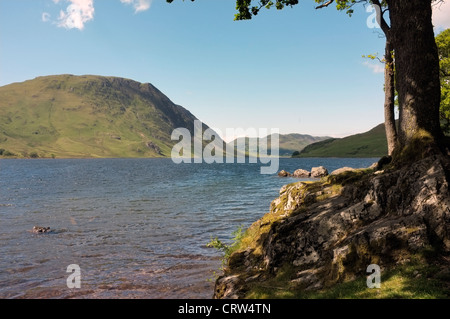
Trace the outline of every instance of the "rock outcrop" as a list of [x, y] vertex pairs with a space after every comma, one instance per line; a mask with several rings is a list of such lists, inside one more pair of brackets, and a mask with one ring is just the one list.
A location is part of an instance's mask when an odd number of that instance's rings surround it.
[[373, 170], [351, 170], [329, 176], [326, 181], [293, 183], [282, 188], [279, 198], [273, 201], [270, 212], [250, 227], [247, 232], [249, 238], [243, 238], [243, 248], [232, 254], [223, 275], [216, 282], [215, 298], [243, 298], [251, 285], [262, 284], [269, 278], [273, 278], [281, 268], [287, 265], [294, 269], [290, 284], [302, 290], [314, 290], [323, 288], [364, 275], [369, 264], [377, 264], [386, 270], [404, 262], [413, 255], [430, 246], [441, 254], [450, 254], [450, 159], [443, 156], [432, 156], [405, 167], [381, 171], [375, 174]]
[[[337, 175], [348, 172], [354, 172], [358, 170], [350, 167], [343, 167], [338, 169], [337, 169], [330, 173], [330, 175]], [[375, 168], [374, 166], [373, 168]]]
[[279, 177], [290, 177], [291, 175], [290, 173], [284, 170], [281, 170], [278, 174]]
[[319, 167], [313, 167], [311, 170], [311, 177], [318, 178], [324, 177], [328, 175], [328, 171], [325, 167], [321, 166]]
[[308, 171], [303, 169], [298, 169], [293, 173], [293, 177], [300, 178], [309, 178], [311, 175], [312, 174]]
[[146, 143], [148, 144], [146, 144], [148, 148], [153, 150], [156, 154], [161, 155], [162, 155], [161, 149], [154, 143], [150, 141], [148, 142]]

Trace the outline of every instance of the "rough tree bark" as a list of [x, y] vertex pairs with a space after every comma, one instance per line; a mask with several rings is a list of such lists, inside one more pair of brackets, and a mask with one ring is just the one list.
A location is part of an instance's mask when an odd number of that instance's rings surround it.
[[391, 24], [391, 33], [395, 49], [396, 85], [398, 93], [399, 109], [399, 146], [400, 150], [417, 146], [417, 142], [438, 145], [442, 137], [442, 133], [439, 122], [440, 89], [439, 74], [439, 63], [437, 47], [435, 41], [431, 17], [432, 13], [431, 0], [388, 0], [389, 11]]
[[393, 54], [395, 48], [391, 34], [391, 29], [384, 17], [384, 13], [381, 2], [378, 0], [373, 0], [372, 2], [376, 9], [378, 22], [386, 38], [385, 49], [385, 101], [384, 106], [385, 126], [388, 149], [388, 155], [392, 156], [398, 145], [398, 138], [397, 129], [395, 121], [395, 66]]

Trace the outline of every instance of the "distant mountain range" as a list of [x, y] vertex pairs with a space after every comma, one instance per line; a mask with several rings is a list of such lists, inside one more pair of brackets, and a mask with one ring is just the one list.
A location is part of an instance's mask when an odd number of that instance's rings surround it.
[[[329, 137], [320, 137], [308, 135], [293, 133], [291, 134], [278, 134], [279, 144], [279, 155], [285, 157], [291, 157], [294, 152], [303, 150], [307, 146], [313, 143], [323, 141], [331, 138]], [[246, 153], [248, 153], [249, 145], [259, 145], [259, 138], [245, 138], [246, 148]], [[268, 136], [263, 138], [268, 140], [267, 144], [269, 149], [269, 155], [271, 150], [271, 143], [273, 135]], [[244, 143], [243, 138], [238, 138], [229, 143], [235, 143], [235, 145], [239, 145], [239, 143]]]
[[[194, 121], [198, 119], [183, 107], [175, 104], [152, 84], [147, 83], [143, 84], [129, 79], [88, 75], [83, 76], [63, 75], [56, 75], [36, 78], [32, 80], [0, 87], [0, 156], [33, 157], [83, 158], [132, 157], [170, 157], [172, 148], [178, 141], [171, 141], [172, 131], [177, 128], [187, 128], [194, 137]], [[279, 135], [279, 156], [290, 156], [295, 152], [301, 152], [301, 156], [369, 156], [384, 154], [385, 145], [384, 128], [378, 128], [354, 138], [335, 139], [298, 134]], [[259, 142], [254, 138], [246, 138], [246, 150], [247, 156], [249, 143]], [[203, 123], [203, 130], [209, 127]], [[241, 137], [233, 142], [242, 141]], [[268, 145], [270, 152], [270, 137]]]

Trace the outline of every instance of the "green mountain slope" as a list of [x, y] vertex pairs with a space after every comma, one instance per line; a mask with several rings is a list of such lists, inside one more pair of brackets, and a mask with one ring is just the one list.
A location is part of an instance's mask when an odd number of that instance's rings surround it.
[[339, 139], [330, 139], [309, 145], [303, 149], [298, 157], [380, 157], [387, 154], [387, 144], [384, 124], [381, 124], [367, 132], [346, 137]]
[[320, 137], [308, 135], [298, 134], [289, 134], [285, 135], [279, 135], [280, 147], [280, 156], [291, 156], [293, 152], [302, 150], [310, 144], [318, 142], [329, 139], [329, 137]]
[[180, 127], [188, 128], [192, 134], [195, 117], [189, 111], [171, 102], [167, 97], [151, 84], [142, 84], [131, 80], [113, 77], [59, 75], [42, 77], [20, 83], [16, 83], [0, 87], [0, 145], [3, 155], [14, 154], [18, 156], [60, 157], [162, 157], [169, 156], [174, 142], [170, 140], [173, 129]]
[[[279, 142], [279, 156], [291, 156], [295, 151], [299, 151], [303, 149], [307, 146], [313, 143], [329, 139], [331, 137], [320, 137], [301, 134], [294, 133], [290, 134], [278, 134]], [[257, 138], [245, 138], [246, 152], [248, 152], [249, 145], [258, 145], [259, 142]], [[235, 143], [236, 147], [240, 143], [244, 143], [244, 138], [238, 138], [230, 143]], [[270, 154], [270, 150], [272, 135], [267, 137], [267, 143]]]

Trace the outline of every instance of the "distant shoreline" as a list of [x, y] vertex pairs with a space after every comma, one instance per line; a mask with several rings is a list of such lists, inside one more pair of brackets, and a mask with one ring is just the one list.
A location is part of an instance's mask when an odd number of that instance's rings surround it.
[[[169, 157], [43, 157], [33, 158], [29, 157], [7, 156], [0, 156], [0, 160], [54, 160], [77, 159], [83, 160], [86, 159], [172, 159]], [[312, 159], [317, 158], [324, 159], [328, 158], [333, 159], [363, 159], [376, 158], [380, 158], [383, 156], [345, 156], [347, 157], [341, 156], [313, 156], [303, 157], [299, 156], [297, 157], [283, 156], [279, 156], [279, 158], [286, 159], [293, 159], [291, 160], [299, 159]], [[216, 163], [219, 164], [221, 163]]]

